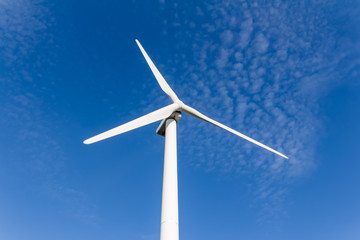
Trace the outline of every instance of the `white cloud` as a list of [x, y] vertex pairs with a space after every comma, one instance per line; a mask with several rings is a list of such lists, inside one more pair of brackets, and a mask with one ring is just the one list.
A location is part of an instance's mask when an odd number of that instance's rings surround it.
[[[61, 176], [67, 158], [53, 134], [55, 122], [48, 121], [48, 113], [44, 112], [42, 99], [30, 91], [28, 85], [32, 82], [36, 82], [39, 76], [32, 73], [42, 64], [28, 60], [40, 44], [44, 44], [53, 37], [45, 34], [48, 27], [52, 24], [49, 10], [43, 6], [43, 2], [39, 1], [35, 3], [27, 0], [2, 0], [0, 4], [0, 64], [7, 67], [6, 71], [1, 72], [0, 91], [0, 125], [3, 133], [7, 138], [7, 144], [3, 144], [1, 151], [6, 156], [13, 156], [1, 159], [3, 163], [8, 161], [12, 162], [23, 179], [31, 179], [36, 185], [35, 189], [51, 198], [55, 198], [63, 202], [72, 214], [94, 224], [94, 205], [87, 201], [86, 196], [82, 191], [75, 189], [62, 181]], [[10, 149], [4, 148], [13, 145], [20, 151], [14, 152]], [[29, 66], [30, 61], [33, 65]], [[27, 67], [31, 68], [30, 72]]]
[[233, 33], [229, 30], [225, 30], [225, 31], [221, 33], [220, 37], [222, 44], [226, 46], [232, 43], [233, 39]]
[[[208, 16], [211, 20], [197, 27], [197, 39], [185, 33], [179, 34], [176, 40], [180, 42], [193, 42], [191, 55], [187, 55], [184, 65], [170, 59], [166, 64], [177, 68], [167, 75], [179, 76], [173, 83], [174, 89], [182, 98], [207, 115], [288, 155], [290, 159], [284, 160], [218, 129], [192, 119], [181, 123], [186, 125], [179, 131], [191, 131], [191, 137], [183, 136], [179, 143], [184, 159], [191, 159], [191, 164], [222, 172], [255, 173], [258, 190], [254, 196], [271, 196], [275, 202], [287, 193], [288, 185], [272, 189], [271, 194], [266, 194], [273, 184], [280, 184], [284, 181], [291, 182], [294, 178], [307, 176], [315, 167], [314, 155], [318, 134], [321, 130], [321, 121], [318, 117], [316, 101], [337, 83], [340, 77], [336, 66], [350, 54], [334, 52], [335, 36], [336, 30], [327, 24], [327, 16], [322, 7], [314, 3], [313, 7], [304, 4], [277, 2], [250, 3], [242, 2], [218, 2], [201, 9], [201, 17]], [[188, 66], [193, 66], [190, 80], [184, 73]], [[341, 73], [356, 72], [355, 67], [349, 67]], [[261, 187], [266, 179], [266, 189]], [[180, 48], [179, 52], [189, 52]], [[219, 36], [219, 41], [214, 40]]]
[[253, 29], [253, 23], [252, 18], [249, 18], [245, 20], [241, 23], [241, 26], [239, 34], [239, 39], [238, 44], [241, 49], [243, 49], [248, 46]]
[[265, 38], [264, 34], [260, 32], [260, 33], [257, 34], [254, 41], [254, 46], [255, 50], [259, 53], [265, 53], [267, 51], [269, 44], [268, 40]]

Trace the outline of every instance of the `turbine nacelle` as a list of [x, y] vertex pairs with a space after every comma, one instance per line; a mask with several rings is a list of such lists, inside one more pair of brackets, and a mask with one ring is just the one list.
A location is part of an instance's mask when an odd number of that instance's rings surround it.
[[180, 111], [176, 111], [174, 112], [167, 118], [162, 120], [156, 131], [156, 133], [160, 135], [165, 137], [166, 121], [169, 119], [173, 119], [177, 122], [179, 122], [180, 118], [182, 117], [182, 113]]

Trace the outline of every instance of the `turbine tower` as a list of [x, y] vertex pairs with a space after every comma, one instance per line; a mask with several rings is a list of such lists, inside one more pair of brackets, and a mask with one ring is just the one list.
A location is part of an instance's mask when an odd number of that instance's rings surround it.
[[162, 120], [156, 132], [165, 137], [164, 169], [163, 176], [162, 201], [161, 214], [161, 221], [160, 240], [179, 240], [178, 214], [178, 195], [177, 160], [177, 147], [176, 126], [181, 117], [181, 113], [184, 112], [190, 115], [205, 121], [230, 132], [240, 137], [287, 159], [289, 158], [281, 153], [245, 135], [222, 124], [206, 116], [195, 109], [185, 104], [181, 101], [170, 87], [156, 67], [138, 40], [135, 40], [143, 55], [152, 71], [162, 90], [166, 93], [173, 103], [141, 117], [90, 138], [84, 141], [85, 144], [91, 144], [149, 124]]

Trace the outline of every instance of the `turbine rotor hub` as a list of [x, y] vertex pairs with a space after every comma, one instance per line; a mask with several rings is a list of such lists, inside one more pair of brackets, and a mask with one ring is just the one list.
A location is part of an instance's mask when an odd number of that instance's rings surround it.
[[184, 105], [186, 105], [180, 100], [175, 103], [178, 105], [178, 110], [181, 111], [182, 110]]

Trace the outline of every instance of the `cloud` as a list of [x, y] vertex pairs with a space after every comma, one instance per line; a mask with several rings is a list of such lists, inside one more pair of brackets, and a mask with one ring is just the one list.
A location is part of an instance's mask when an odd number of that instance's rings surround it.
[[265, 38], [264, 34], [260, 32], [260, 33], [257, 34], [254, 40], [254, 47], [256, 52], [259, 53], [265, 53], [267, 51], [269, 44], [268, 40]]
[[240, 31], [238, 35], [239, 35], [238, 45], [240, 49], [243, 49], [248, 46], [253, 29], [253, 25], [252, 18], [249, 18], [245, 20], [241, 23], [241, 26]]
[[44, 18], [48, 13], [47, 9], [42, 6], [41, 1], [36, 4], [26, 0], [19, 0], [15, 1], [7, 0], [3, 0], [0, 4], [0, 42], [1, 54], [0, 59], [4, 61], [8, 65], [13, 63], [19, 61], [31, 52], [39, 41], [41, 41], [42, 35], [41, 33], [47, 28], [47, 24], [45, 23]]
[[229, 30], [225, 30], [225, 31], [221, 33], [220, 37], [222, 44], [223, 45], [227, 46], [231, 44], [233, 40], [233, 33]]
[[[243, 1], [237, 2], [214, 1], [202, 8], [201, 17], [208, 20], [203, 24], [196, 24], [196, 37], [187, 33], [186, 22], [178, 21], [180, 32], [172, 41], [177, 45], [176, 52], [187, 53], [186, 57], [181, 60], [170, 58], [166, 64], [168, 72], [164, 75], [185, 103], [189, 103], [200, 111], [213, 118], [288, 155], [291, 159], [285, 160], [212, 126], [194, 119], [184, 119], [181, 123], [179, 145], [184, 159], [189, 159], [187, 164], [213, 171], [241, 174], [250, 177], [254, 182], [254, 198], [267, 203], [278, 204], [288, 190], [291, 182], [309, 175], [316, 168], [315, 159], [316, 144], [323, 125], [319, 116], [317, 101], [349, 75], [358, 76], [359, 71], [355, 70], [359, 62], [348, 60], [354, 58], [354, 53], [349, 52], [350, 47], [359, 50], [354, 41], [349, 45], [349, 41], [339, 37], [338, 30], [330, 24], [337, 16], [331, 15], [323, 9], [337, 9], [336, 4], [311, 2], [305, 3], [264, 2], [260, 3]], [[176, 11], [178, 19], [188, 19], [192, 12], [168, 8], [168, 12]], [[179, 76], [174, 82], [171, 76]], [[192, 47], [188, 52], [190, 42]], [[344, 68], [338, 68], [341, 63]]]
[[0, 122], [2, 133], [6, 138], [1, 146], [1, 152], [6, 156], [1, 159], [2, 163], [11, 163], [16, 168], [11, 170], [17, 173], [21, 179], [25, 179], [32, 184], [32, 188], [51, 198], [59, 200], [66, 205], [69, 213], [93, 223], [95, 206], [87, 200], [86, 194], [66, 183], [63, 178], [67, 157], [57, 140], [53, 131], [57, 123], [49, 120], [49, 112], [44, 111], [44, 103], [36, 90], [39, 79], [38, 70], [41, 65], [36, 58], [32, 58], [33, 54], [40, 45], [45, 45], [53, 37], [48, 35], [47, 29], [52, 25], [50, 12], [41, 1], [34, 2], [26, 0], [2, 0], [0, 4], [0, 65], [6, 68], [0, 74]]

